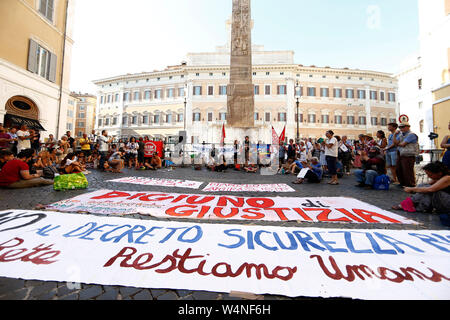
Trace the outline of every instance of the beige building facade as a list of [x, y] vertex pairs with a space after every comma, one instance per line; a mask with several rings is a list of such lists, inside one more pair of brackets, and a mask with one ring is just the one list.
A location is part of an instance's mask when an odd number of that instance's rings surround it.
[[[397, 80], [390, 74], [374, 71], [300, 65], [294, 63], [294, 51], [265, 51], [263, 46], [253, 44], [252, 53], [254, 94], [255, 92], [255, 133], [252, 137], [254, 142], [271, 143], [271, 128], [274, 127], [279, 135], [286, 126], [286, 137], [296, 139], [298, 120], [299, 137], [321, 138], [325, 136], [325, 131], [331, 129], [338, 135], [345, 135], [355, 139], [361, 133], [374, 135], [379, 130], [386, 130], [388, 122], [396, 122], [399, 116], [397, 98]], [[122, 75], [94, 81], [98, 88], [97, 97], [96, 130], [107, 130], [110, 135], [118, 137], [144, 136], [171, 141], [177, 140], [180, 131], [187, 131], [187, 143], [219, 143], [223, 124], [227, 125], [227, 89], [230, 73], [230, 47], [226, 45], [215, 48], [216, 52], [200, 53], [187, 53], [187, 60], [179, 65], [167, 67], [165, 70], [146, 73]], [[225, 138], [225, 143], [232, 143], [236, 139], [242, 141], [245, 137], [235, 136], [231, 129]], [[296, 88], [298, 85], [300, 97], [297, 110]]]
[[95, 128], [95, 114], [97, 103], [97, 96], [86, 93], [85, 94], [72, 92], [71, 96], [76, 102], [74, 110], [74, 117], [75, 115], [74, 125], [72, 130], [73, 136], [81, 137], [85, 134], [90, 134]]
[[41, 137], [46, 137], [50, 134], [60, 137], [66, 130], [67, 116], [68, 112], [70, 68], [71, 54], [73, 42], [72, 35], [74, 8], [74, 0], [1, 0], [0, 5], [1, 18], [0, 24], [0, 122], [11, 125], [15, 123], [17, 119], [26, 119], [29, 123], [38, 122], [46, 131], [41, 132]]

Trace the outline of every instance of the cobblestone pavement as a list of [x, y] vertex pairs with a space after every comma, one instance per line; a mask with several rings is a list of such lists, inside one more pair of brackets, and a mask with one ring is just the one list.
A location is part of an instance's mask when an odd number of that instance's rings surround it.
[[[265, 192], [264, 196], [296, 196], [300, 197], [333, 196], [352, 197], [389, 211], [391, 206], [398, 203], [407, 196], [402, 189], [393, 185], [389, 191], [366, 190], [355, 187], [356, 182], [353, 176], [346, 176], [340, 180], [340, 185], [335, 186], [324, 183], [295, 185], [291, 183], [295, 177], [291, 175], [264, 175], [239, 172], [232, 170], [225, 172], [196, 171], [191, 168], [178, 168], [172, 171], [165, 169], [157, 171], [140, 171], [125, 169], [123, 174], [103, 173], [93, 169], [87, 176], [89, 183], [89, 188], [84, 190], [76, 190], [64, 192], [55, 192], [51, 186], [22, 190], [12, 190], [0, 189], [0, 210], [13, 209], [33, 209], [40, 204], [48, 204], [100, 189], [110, 189], [126, 191], [150, 191], [163, 190], [167, 192], [204, 194], [201, 190], [208, 182], [241, 183], [287, 183], [295, 189], [296, 193], [275, 193]], [[141, 288], [84, 284], [75, 284], [64, 282], [52, 282], [5, 278], [0, 278], [0, 300], [240, 300], [245, 298], [231, 296], [227, 293], [200, 291]], [[139, 176], [160, 178], [183, 179], [205, 182], [199, 190], [153, 186], [144, 186], [110, 182], [106, 181], [127, 176]], [[396, 212], [418, 222], [418, 225], [394, 225], [378, 224], [364, 225], [364, 229], [430, 229], [434, 230], [447, 229], [440, 223], [438, 215], [417, 213], [409, 214], [402, 212]], [[362, 228], [357, 224], [318, 223], [250, 221], [214, 221], [214, 223], [222, 223], [284, 226], [291, 227], [352, 228]], [[282, 296], [264, 295], [252, 298], [268, 300], [291, 300], [292, 298]], [[260, 196], [264, 193], [245, 192], [240, 193], [230, 192], [219, 193], [240, 196]], [[137, 215], [131, 215], [126, 218], [159, 220], [152, 217]], [[296, 299], [305, 299], [305, 297], [297, 297]], [[175, 221], [177, 219], [165, 219]], [[196, 221], [188, 219], [184, 221]]]

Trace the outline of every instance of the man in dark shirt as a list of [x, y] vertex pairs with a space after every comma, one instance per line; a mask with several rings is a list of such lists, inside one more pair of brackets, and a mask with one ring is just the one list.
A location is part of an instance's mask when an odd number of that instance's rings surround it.
[[384, 157], [382, 156], [379, 147], [373, 146], [369, 149], [369, 153], [367, 154], [363, 151], [361, 158], [362, 165], [362, 169], [356, 170], [355, 173], [356, 179], [359, 184], [356, 186], [360, 187], [364, 187], [367, 189], [371, 189], [374, 183], [376, 177], [383, 174], [386, 174], [386, 163]]
[[75, 140], [72, 136], [71, 138], [71, 133], [72, 132], [68, 131], [66, 133], [67, 138], [71, 148], [72, 148], [73, 152], [75, 152]]

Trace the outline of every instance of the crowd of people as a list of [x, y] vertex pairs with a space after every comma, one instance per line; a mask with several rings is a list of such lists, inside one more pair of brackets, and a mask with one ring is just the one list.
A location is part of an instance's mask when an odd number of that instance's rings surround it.
[[102, 171], [120, 173], [124, 167], [146, 170], [156, 170], [162, 168], [162, 160], [156, 152], [152, 154], [144, 154], [145, 141], [150, 139], [148, 137], [136, 139], [132, 138], [125, 142], [121, 140], [114, 144], [112, 138], [108, 137], [107, 132], [103, 131], [100, 135], [96, 135], [94, 129], [90, 135], [84, 134], [78, 138], [74, 138], [69, 130], [57, 141], [52, 134], [42, 141], [39, 132], [28, 128], [25, 124], [18, 128], [7, 129], [0, 124], [0, 187], [11, 188], [26, 188], [53, 184], [54, 176], [65, 174], [79, 173], [90, 174], [89, 169], [98, 169]]
[[[440, 146], [446, 151], [442, 161], [428, 164], [423, 168], [430, 180], [430, 184], [416, 186], [415, 162], [419, 152], [418, 136], [410, 130], [410, 123], [404, 122], [399, 124], [390, 122], [387, 126], [388, 134], [381, 130], [377, 132], [375, 137], [369, 134], [360, 134], [357, 140], [351, 141], [345, 136], [337, 136], [331, 129], [325, 132], [324, 137], [316, 139], [306, 138], [296, 142], [291, 138], [287, 144], [280, 142], [278, 150], [279, 169], [277, 173], [297, 175], [294, 184], [300, 184], [306, 181], [310, 183], [319, 183], [325, 178], [329, 178], [328, 185], [339, 185], [339, 179], [352, 174], [359, 188], [375, 189], [380, 181], [403, 187], [406, 192], [415, 194], [399, 204], [395, 205], [393, 209], [409, 211], [419, 211], [442, 210], [450, 207], [450, 179], [449, 175], [450, 157], [450, 135], [444, 137]], [[147, 153], [145, 148], [148, 137], [132, 137], [126, 140], [121, 139], [115, 142], [104, 129], [99, 136], [93, 131], [78, 138], [74, 138], [69, 131], [57, 141], [52, 134], [42, 142], [39, 132], [28, 128], [24, 124], [19, 128], [7, 129], [0, 125], [0, 187], [19, 188], [52, 184], [55, 175], [75, 173], [89, 173], [88, 169], [98, 169], [102, 171], [120, 173], [123, 168], [142, 170], [156, 170], [162, 168], [164, 162], [173, 164], [170, 160], [160, 157], [157, 152]], [[234, 143], [234, 163], [227, 163], [224, 155], [217, 157], [215, 147], [211, 150], [210, 154], [203, 164], [210, 171], [224, 171], [229, 168], [255, 173], [263, 167], [270, 167], [271, 151], [263, 152], [257, 147], [257, 163], [250, 162], [250, 137], [246, 137], [241, 146], [236, 139]], [[244, 153], [243, 164], [238, 162], [238, 151]], [[194, 169], [200, 169], [202, 165], [195, 165]]]

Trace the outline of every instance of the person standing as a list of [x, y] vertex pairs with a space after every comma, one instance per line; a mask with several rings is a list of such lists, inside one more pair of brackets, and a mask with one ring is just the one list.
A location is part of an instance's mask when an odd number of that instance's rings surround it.
[[416, 183], [414, 167], [416, 157], [419, 151], [418, 136], [410, 131], [410, 126], [408, 122], [404, 122], [399, 125], [400, 133], [398, 140], [394, 134], [394, 143], [398, 148], [398, 156], [396, 169], [397, 177], [401, 186], [410, 187], [415, 187]]
[[71, 132], [69, 131], [66, 132], [67, 140], [69, 143], [70, 147], [72, 150], [72, 152], [75, 152], [75, 140], [72, 136], [71, 138]]
[[12, 127], [8, 132], [8, 133], [13, 141], [11, 142], [10, 143], [10, 149], [11, 151], [14, 155], [15, 157], [17, 154], [17, 148], [18, 142], [17, 129], [14, 127]]
[[246, 136], [244, 142], [244, 151], [245, 161], [244, 166], [247, 167], [249, 162], [250, 144], [249, 138], [250, 137]]
[[293, 139], [290, 139], [289, 142], [289, 144], [287, 148], [287, 158], [290, 159], [295, 160], [296, 158], [296, 149], [297, 149]]
[[107, 156], [109, 151], [109, 145], [112, 141], [112, 138], [108, 138], [108, 134], [106, 130], [103, 130], [101, 136], [98, 137], [99, 149], [100, 158], [99, 162], [99, 166], [100, 170], [104, 171], [105, 170], [104, 165], [107, 160]]
[[399, 137], [400, 133], [396, 130], [398, 129], [398, 124], [396, 123], [389, 123], [388, 125], [388, 129], [390, 133], [387, 140], [387, 145], [385, 149], [384, 149], [386, 161], [386, 165], [390, 170], [392, 177], [392, 183], [395, 184], [399, 184], [396, 171], [397, 158], [397, 154], [398, 150], [395, 144], [394, 143], [394, 135], [396, 136], [397, 140], [401, 137]]
[[9, 148], [10, 142], [14, 141], [13, 140], [11, 137], [6, 131], [4, 127], [0, 125], [0, 151], [7, 150], [11, 149]]
[[348, 143], [347, 136], [344, 135], [339, 143], [339, 146], [338, 155], [341, 159], [343, 167], [343, 170], [346, 175], [350, 175], [350, 171], [352, 156], [352, 148], [350, 144]]
[[79, 139], [80, 147], [81, 145], [81, 151], [86, 155], [84, 156], [89, 157], [91, 153], [91, 141], [88, 137], [86, 133], [84, 133], [82, 137], [82, 138]]
[[17, 149], [17, 153], [20, 153], [20, 151], [31, 148], [31, 136], [26, 125], [22, 125], [19, 131], [17, 131], [18, 142]]
[[[441, 143], [440, 147], [446, 149], [446, 151], [442, 160], [442, 163], [448, 167], [450, 171], [450, 135], [446, 135], [443, 139]], [[450, 131], [450, 122], [449, 120], [448, 128]]]
[[30, 131], [30, 135], [32, 136], [30, 144], [31, 144], [31, 148], [34, 149], [38, 154], [40, 151], [40, 135], [39, 131], [31, 130]]
[[338, 140], [334, 137], [334, 133], [331, 129], [325, 133], [327, 138], [325, 142], [325, 157], [327, 164], [328, 171], [331, 176], [331, 180], [327, 183], [334, 186], [339, 184], [338, 180], [337, 171], [338, 145]]

